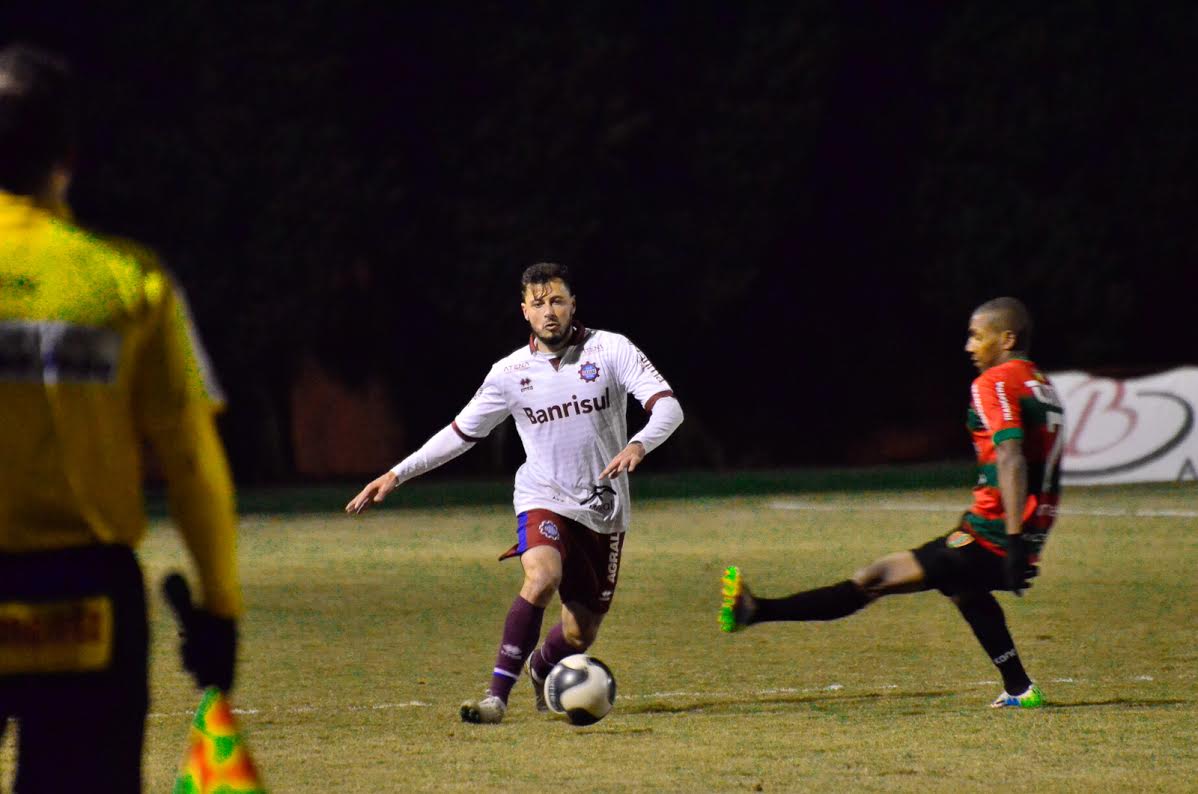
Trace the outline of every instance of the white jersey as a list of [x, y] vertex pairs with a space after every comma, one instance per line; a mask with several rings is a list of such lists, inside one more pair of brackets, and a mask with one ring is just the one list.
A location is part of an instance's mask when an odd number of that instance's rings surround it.
[[629, 339], [617, 333], [583, 328], [576, 324], [568, 347], [560, 353], [540, 353], [532, 342], [494, 364], [475, 396], [457, 416], [452, 426], [466, 441], [479, 441], [510, 415], [514, 418], [527, 458], [515, 476], [514, 508], [517, 514], [532, 509], [546, 509], [578, 521], [597, 532], [608, 534], [627, 530], [630, 518], [630, 498], [627, 472], [614, 479], [598, 480], [598, 475], [627, 444], [626, 396], [631, 393], [648, 412], [658, 399], [673, 394], [669, 385], [648, 359]]

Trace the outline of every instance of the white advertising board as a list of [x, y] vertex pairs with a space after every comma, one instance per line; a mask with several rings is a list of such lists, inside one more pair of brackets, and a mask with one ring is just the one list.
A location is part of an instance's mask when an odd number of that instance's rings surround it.
[[1076, 371], [1048, 374], [1064, 403], [1066, 412], [1066, 435], [1062, 458], [1062, 477], [1065, 484], [1104, 484], [1198, 480], [1198, 367], [1185, 367], [1149, 376], [1123, 380], [1099, 377]]

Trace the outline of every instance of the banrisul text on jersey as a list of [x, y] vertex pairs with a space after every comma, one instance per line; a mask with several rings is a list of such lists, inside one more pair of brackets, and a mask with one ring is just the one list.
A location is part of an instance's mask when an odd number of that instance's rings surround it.
[[603, 411], [610, 407], [610, 391], [606, 389], [601, 397], [579, 399], [577, 395], [571, 395], [570, 401], [551, 405], [545, 408], [534, 409], [527, 407], [522, 408], [531, 424], [538, 424], [571, 417], [571, 408], [574, 416], [579, 416], [596, 411]]

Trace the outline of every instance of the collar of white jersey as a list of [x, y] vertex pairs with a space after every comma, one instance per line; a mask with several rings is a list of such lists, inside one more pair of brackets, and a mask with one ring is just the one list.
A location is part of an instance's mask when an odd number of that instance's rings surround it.
[[[570, 338], [567, 344], [568, 347], [581, 343], [587, 336], [587, 329], [580, 323], [575, 322], [572, 325]], [[529, 347], [530, 353], [535, 354], [538, 352], [535, 334], [530, 334], [529, 341]]]

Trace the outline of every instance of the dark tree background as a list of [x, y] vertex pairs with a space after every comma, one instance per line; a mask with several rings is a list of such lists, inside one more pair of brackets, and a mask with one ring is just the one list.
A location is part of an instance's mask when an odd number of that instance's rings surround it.
[[[403, 4], [317, 0], [233, 4], [164, 0], [77, 4], [45, 2], [0, 12], [0, 41], [27, 40], [64, 51], [76, 65], [87, 99], [73, 203], [83, 223], [141, 240], [160, 251], [186, 289], [231, 401], [222, 426], [241, 480], [275, 480], [294, 475], [293, 396], [311, 364], [350, 392], [381, 381], [407, 449], [449, 421], [495, 360], [523, 342], [516, 279], [525, 265], [550, 258], [574, 269], [584, 323], [625, 332], [648, 351], [682, 398], [689, 419], [677, 439], [657, 453], [657, 466], [738, 466], [895, 461], [969, 454], [961, 424], [971, 370], [962, 349], [969, 310], [986, 298], [1013, 293], [1029, 303], [1039, 324], [1033, 354], [1045, 369], [1147, 370], [1195, 361], [1198, 246], [1193, 42], [1198, 41], [1198, 6], [1179, 0], [1148, 4], [936, 2]], [[496, 454], [470, 456], [458, 471], [511, 467], [511, 434]]]

